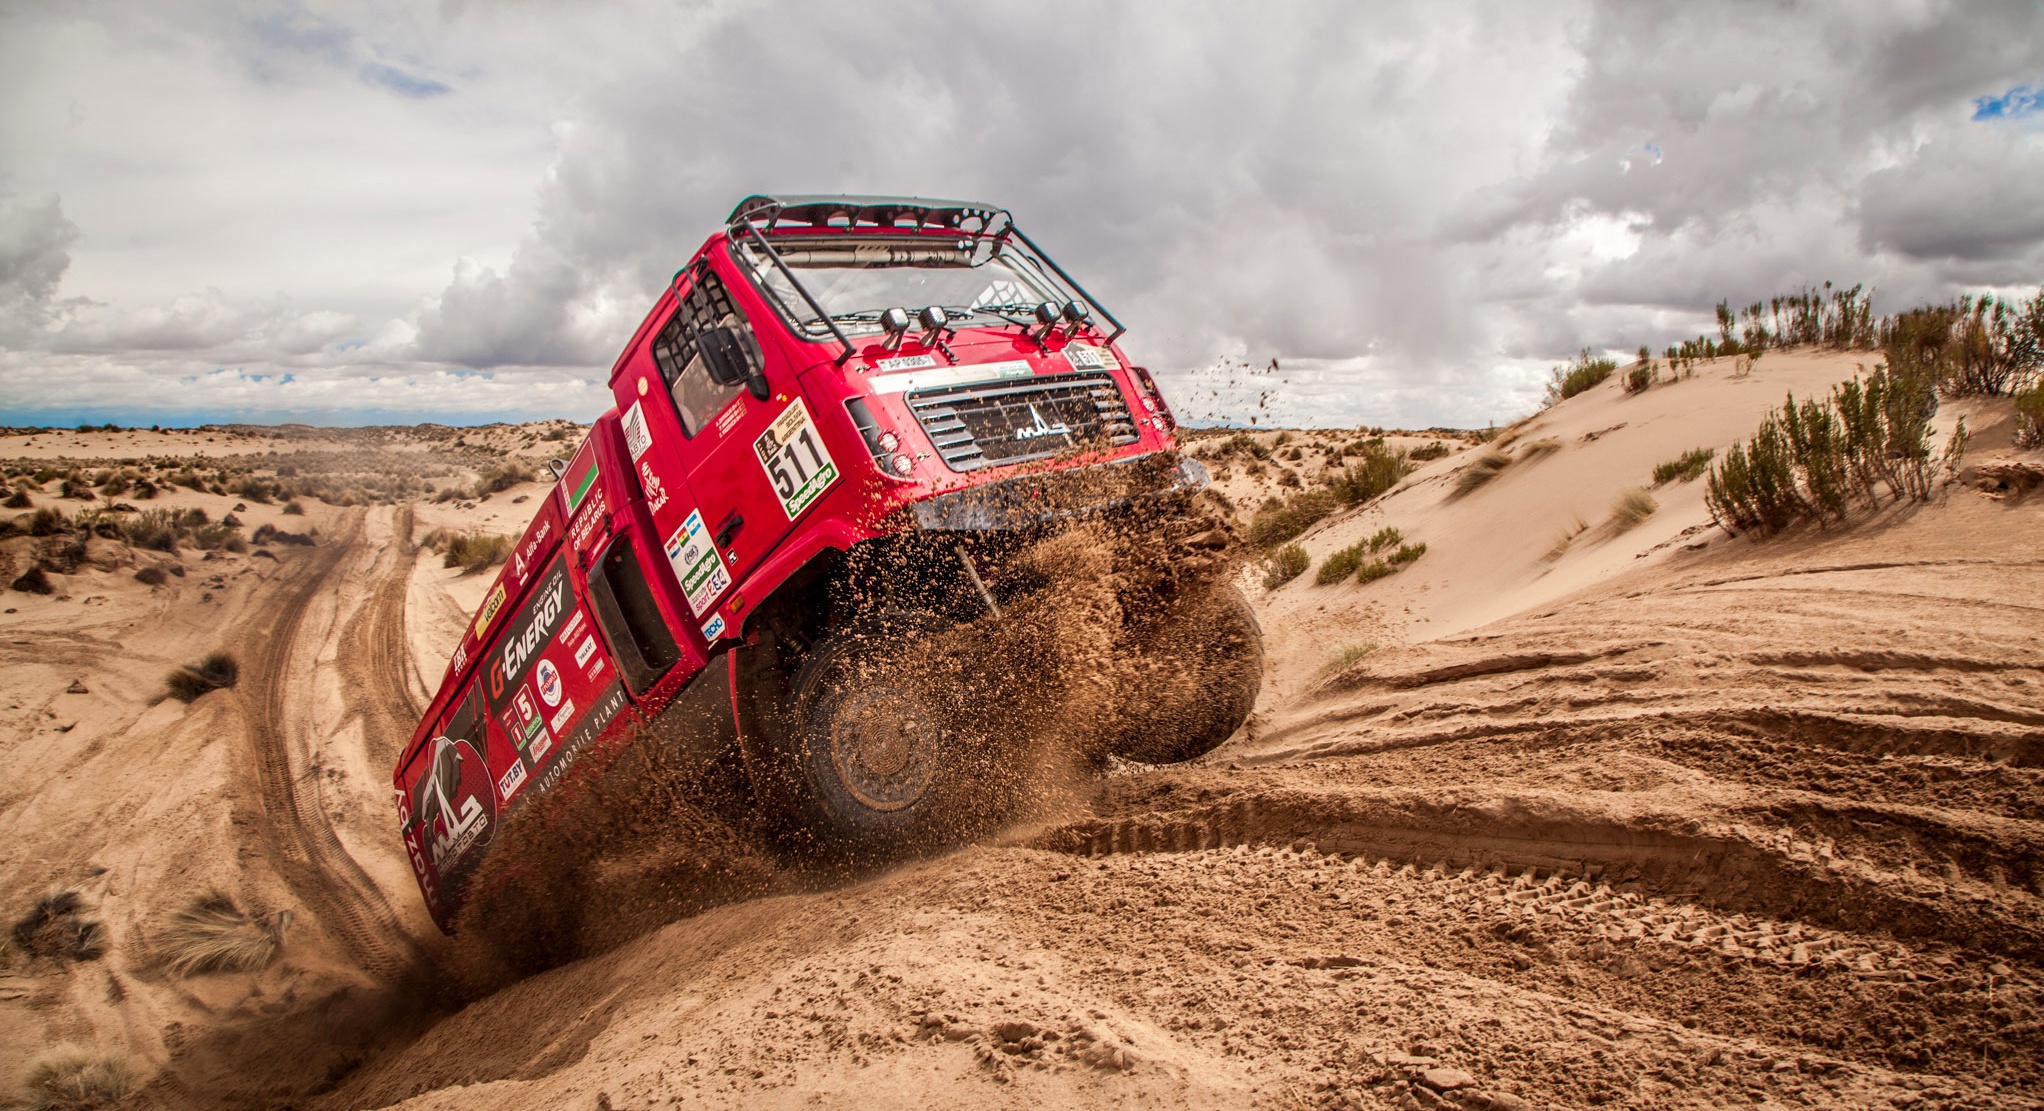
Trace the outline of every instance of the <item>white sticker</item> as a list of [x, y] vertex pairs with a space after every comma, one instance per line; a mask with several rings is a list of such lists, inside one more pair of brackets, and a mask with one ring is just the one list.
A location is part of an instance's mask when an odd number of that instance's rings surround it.
[[726, 627], [726, 622], [723, 614], [716, 614], [702, 626], [702, 633], [706, 641], [714, 642], [722, 635]]
[[624, 415], [623, 430], [631, 460], [636, 461], [650, 448], [652, 440], [645, 421], [642, 402], [634, 402]]
[[878, 359], [875, 364], [878, 370], [885, 372], [912, 370], [937, 366], [935, 356], [928, 354]]
[[559, 706], [564, 695], [564, 689], [561, 675], [558, 668], [550, 660], [542, 658], [537, 666], [535, 674], [536, 687], [543, 702], [550, 707]]
[[572, 720], [576, 707], [575, 702], [571, 698], [566, 701], [549, 721], [549, 725], [552, 733], [557, 734], [563, 733], [567, 724]]
[[577, 666], [582, 666], [586, 664], [589, 658], [596, 650], [596, 641], [593, 634], [584, 640], [574, 655], [574, 661]]
[[1064, 348], [1064, 354], [1069, 364], [1076, 370], [1088, 370], [1119, 369], [1120, 363], [1111, 350], [1084, 344], [1074, 343]]
[[513, 764], [497, 782], [498, 793], [500, 801], [508, 801], [526, 781], [527, 773], [523, 761]]
[[804, 402], [798, 396], [755, 441], [756, 454], [788, 518], [791, 522], [837, 480], [838, 471], [812, 424]]
[[553, 735], [541, 729], [539, 736], [533, 742], [530, 749], [529, 756], [535, 765], [550, 751], [553, 744]]
[[873, 393], [896, 393], [945, 386], [1028, 378], [1035, 374], [1027, 360], [1011, 360], [1001, 362], [947, 367], [931, 370], [875, 376], [869, 380]]
[[706, 532], [699, 510], [692, 510], [683, 524], [665, 543], [666, 554], [695, 616], [702, 617], [731, 582], [713, 543]]

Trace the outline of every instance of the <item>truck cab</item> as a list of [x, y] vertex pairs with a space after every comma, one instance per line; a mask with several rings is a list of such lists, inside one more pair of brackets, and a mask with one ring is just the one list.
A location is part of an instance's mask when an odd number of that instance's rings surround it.
[[[859, 655], [976, 606], [998, 607], [980, 574], [1012, 538], [1078, 516], [1189, 494], [1206, 482], [1197, 464], [1176, 455], [1171, 414], [1151, 377], [1120, 350], [1121, 325], [992, 204], [882, 197], [756, 196], [745, 199], [674, 277], [610, 369], [613, 403], [568, 461], [451, 659], [440, 690], [398, 763], [395, 791], [408, 852], [435, 920], [451, 929], [463, 886], [505, 817], [558, 780], [578, 753], [658, 716], [719, 662], [745, 774], [767, 823], [835, 852], [891, 851], [918, 838], [944, 793], [946, 725], [910, 692], [891, 692], [878, 719], [870, 697], [846, 698]], [[1166, 757], [1213, 747], [1246, 716], [1256, 685], [1229, 695], [1218, 717]], [[1221, 647], [1237, 689], [1251, 670], [1238, 621]], [[891, 574], [856, 556], [881, 549], [918, 552]], [[1075, 471], [1099, 478], [1075, 496], [1053, 488]]]

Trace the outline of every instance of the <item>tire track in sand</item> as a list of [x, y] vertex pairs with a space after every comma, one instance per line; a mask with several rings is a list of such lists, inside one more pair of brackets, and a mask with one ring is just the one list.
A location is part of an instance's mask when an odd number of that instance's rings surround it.
[[341, 844], [318, 796], [319, 777], [304, 767], [308, 710], [293, 708], [292, 688], [308, 686], [292, 667], [308, 612], [322, 589], [330, 589], [344, 563], [359, 550], [363, 537], [363, 511], [353, 511], [341, 526], [288, 572], [267, 632], [258, 634], [239, 693], [259, 796], [268, 819], [265, 828], [280, 875], [298, 898], [337, 937], [363, 969], [379, 979], [394, 980], [415, 963], [417, 947], [369, 875]]
[[343, 696], [349, 715], [363, 720], [365, 758], [372, 770], [392, 765], [423, 709], [408, 681], [406, 667], [410, 658], [405, 631], [405, 608], [417, 548], [413, 541], [413, 509], [410, 505], [399, 507], [393, 518], [393, 543], [376, 558], [388, 564], [374, 581], [372, 593], [345, 625], [339, 641], [337, 662]]

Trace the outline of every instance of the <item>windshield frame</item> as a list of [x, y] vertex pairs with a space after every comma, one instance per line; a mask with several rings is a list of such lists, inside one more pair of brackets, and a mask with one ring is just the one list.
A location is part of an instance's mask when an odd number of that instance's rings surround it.
[[[997, 260], [1032, 286], [1051, 291], [1059, 303], [1082, 301], [1113, 327], [1110, 343], [1126, 331], [1122, 325], [1012, 223], [993, 234], [964, 233], [954, 230], [916, 230], [902, 227], [857, 231], [835, 228], [782, 232], [769, 238], [749, 223], [731, 230], [732, 263], [745, 275], [793, 336], [810, 342], [837, 342], [842, 350], [836, 361], [841, 366], [855, 351], [850, 335], [878, 334], [878, 322], [857, 319], [895, 306], [878, 306], [831, 314], [796, 271], [809, 268], [789, 265], [774, 244], [788, 248], [841, 247], [851, 251], [880, 247], [960, 250], [966, 243], [975, 262], [972, 269]], [[1028, 322], [998, 311], [960, 306], [966, 315], [987, 317], [1007, 325], [1028, 326]], [[791, 286], [801, 304], [792, 306], [767, 275], [775, 271]], [[882, 265], [861, 268], [892, 269], [897, 267]], [[927, 306], [902, 305], [912, 310]], [[912, 263], [897, 268], [914, 268]]]

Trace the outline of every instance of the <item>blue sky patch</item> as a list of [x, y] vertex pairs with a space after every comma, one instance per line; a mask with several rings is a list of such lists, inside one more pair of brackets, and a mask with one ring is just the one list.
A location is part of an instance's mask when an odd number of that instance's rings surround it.
[[451, 87], [441, 82], [407, 73], [396, 68], [376, 63], [371, 63], [363, 66], [359, 72], [363, 79], [373, 84], [384, 87], [410, 98], [423, 99], [447, 94], [452, 91]]
[[1975, 99], [1975, 111], [1971, 119], [1978, 121], [2022, 119], [2044, 112], [2044, 87], [2026, 85], [2015, 87], [1998, 96], [1983, 96]]

